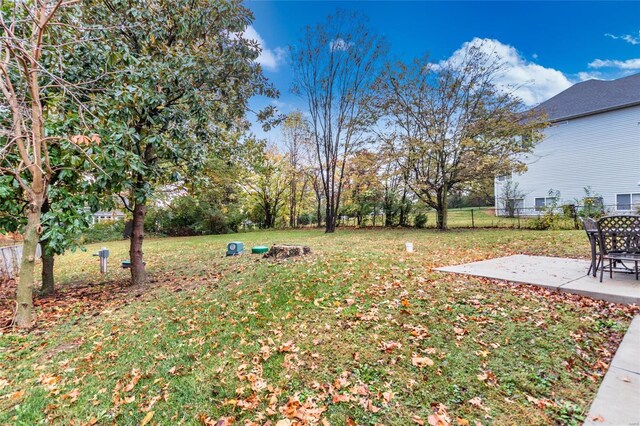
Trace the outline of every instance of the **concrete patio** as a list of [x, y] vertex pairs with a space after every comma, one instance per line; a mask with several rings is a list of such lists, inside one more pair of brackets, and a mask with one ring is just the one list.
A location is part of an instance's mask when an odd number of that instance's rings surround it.
[[460, 265], [437, 268], [436, 271], [449, 272], [535, 285], [559, 291], [581, 295], [611, 302], [627, 304], [640, 304], [640, 281], [636, 281], [634, 275], [618, 273], [611, 279], [606, 272], [603, 282], [599, 283], [599, 275], [595, 277], [586, 275], [590, 262], [585, 260], [540, 256], [515, 255]]

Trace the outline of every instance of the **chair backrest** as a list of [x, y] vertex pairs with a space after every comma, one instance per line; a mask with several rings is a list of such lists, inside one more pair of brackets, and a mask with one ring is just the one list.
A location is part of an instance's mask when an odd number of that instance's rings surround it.
[[597, 221], [598, 234], [601, 252], [604, 254], [614, 252], [640, 253], [640, 216], [621, 215], [615, 216], [606, 216]]
[[598, 226], [596, 221], [592, 218], [586, 217], [588, 218], [581, 218], [582, 226], [583, 224], [583, 229], [586, 231], [596, 231], [598, 230]]

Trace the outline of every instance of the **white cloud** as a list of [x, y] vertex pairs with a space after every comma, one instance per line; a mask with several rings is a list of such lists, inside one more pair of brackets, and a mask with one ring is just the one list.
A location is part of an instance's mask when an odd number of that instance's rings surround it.
[[640, 31], [638, 31], [638, 34], [634, 36], [635, 35], [629, 35], [631, 34], [617, 36], [610, 33], [606, 33], [605, 36], [611, 38], [615, 40], [622, 40], [633, 45], [637, 45], [640, 44]]
[[253, 26], [249, 25], [243, 34], [244, 39], [253, 40], [257, 42], [261, 50], [259, 57], [257, 58], [257, 62], [263, 66], [264, 68], [275, 72], [284, 61], [285, 61], [287, 52], [285, 48], [279, 47], [271, 49], [267, 48], [265, 41], [255, 29]]
[[575, 75], [580, 82], [593, 79], [598, 79], [600, 80], [605, 79], [602, 73], [597, 71], [593, 72], [580, 72]]
[[587, 65], [591, 68], [615, 68], [625, 70], [640, 70], [640, 58], [639, 58], [622, 61], [620, 60], [606, 60], [596, 59]]
[[346, 42], [344, 39], [340, 38], [336, 38], [338, 39], [331, 40], [330, 43], [330, 50], [333, 51], [345, 51], [349, 49], [353, 44], [352, 42]]
[[461, 61], [467, 49], [476, 46], [483, 50], [487, 55], [499, 57], [504, 64], [504, 71], [497, 79], [497, 84], [507, 87], [515, 87], [514, 93], [518, 96], [528, 105], [536, 105], [552, 97], [571, 86], [572, 82], [560, 71], [552, 68], [548, 68], [525, 59], [514, 47], [493, 39], [474, 38], [472, 41], [465, 42], [447, 61]]

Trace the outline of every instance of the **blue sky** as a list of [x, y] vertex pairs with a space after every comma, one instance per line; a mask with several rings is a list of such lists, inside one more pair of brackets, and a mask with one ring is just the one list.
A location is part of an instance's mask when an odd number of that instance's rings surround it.
[[[255, 19], [245, 36], [258, 39], [264, 51], [259, 59], [267, 76], [281, 92], [281, 98], [273, 102], [284, 114], [296, 108], [304, 109], [304, 101], [290, 93], [291, 75], [287, 54], [288, 46], [296, 42], [306, 26], [321, 22], [338, 8], [360, 11], [370, 19], [369, 26], [386, 38], [390, 46], [389, 58], [408, 60], [428, 54], [432, 60], [438, 61], [449, 58], [466, 43], [485, 38], [485, 44], [503, 58], [509, 67], [504, 82], [524, 85], [519, 95], [529, 104], [536, 104], [558, 93], [574, 83], [591, 78], [610, 79], [640, 72], [640, 2], [412, 2], [365, 2], [261, 1], [248, 1], [244, 4], [253, 11]], [[274, 142], [279, 138], [279, 129], [266, 134], [254, 125], [255, 133]], [[272, 101], [254, 98], [251, 106], [258, 108]]]

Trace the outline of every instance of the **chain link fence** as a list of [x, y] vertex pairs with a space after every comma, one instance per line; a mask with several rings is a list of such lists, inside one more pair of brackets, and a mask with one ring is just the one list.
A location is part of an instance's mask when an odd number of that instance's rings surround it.
[[[447, 223], [447, 228], [497, 228], [536, 229], [540, 230], [551, 229], [566, 230], [581, 229], [580, 218], [586, 217], [598, 218], [607, 214], [637, 214], [636, 210], [616, 210], [616, 205], [579, 205], [570, 204], [554, 207], [529, 208], [513, 207], [508, 209], [492, 207], [448, 208]], [[385, 218], [383, 214], [366, 216], [360, 226], [373, 227], [383, 227], [385, 223]], [[429, 210], [421, 213], [422, 216], [426, 216], [425, 228], [436, 228], [436, 210]], [[355, 218], [343, 216], [340, 222], [340, 226], [358, 226]], [[415, 215], [410, 216], [409, 225], [415, 225]]]
[[[566, 230], [581, 229], [580, 217], [591, 217], [598, 218], [607, 214], [635, 214], [634, 210], [617, 211], [615, 205], [581, 205], [569, 204], [551, 208], [547, 207], [531, 208], [514, 207], [509, 209], [490, 207], [479, 207], [455, 209], [448, 209], [447, 224], [449, 228], [505, 228], [528, 229], [562, 229]], [[427, 211], [427, 227], [436, 227], [436, 211]]]

